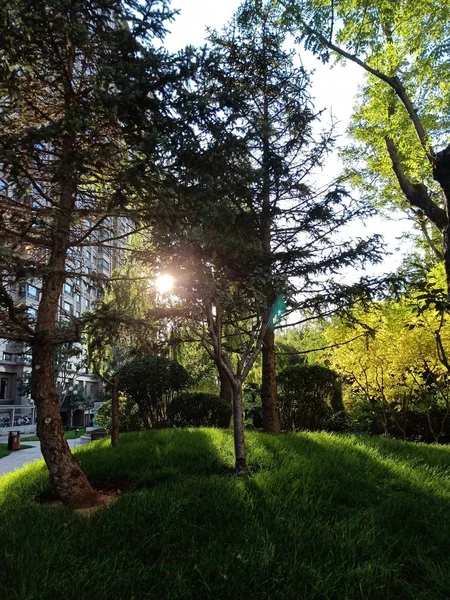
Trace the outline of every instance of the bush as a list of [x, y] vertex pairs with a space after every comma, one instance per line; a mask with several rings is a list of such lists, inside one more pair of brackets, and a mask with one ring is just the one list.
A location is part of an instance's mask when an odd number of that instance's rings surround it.
[[294, 365], [283, 370], [278, 377], [278, 387], [279, 393], [278, 400], [281, 428], [285, 431], [313, 430], [326, 429], [333, 413], [344, 413], [344, 408], [342, 402], [341, 386], [339, 377], [334, 371], [319, 365]]
[[[138, 406], [132, 401], [123, 396], [119, 397], [119, 426], [121, 432], [126, 432], [137, 431], [143, 428], [143, 422], [139, 412]], [[111, 432], [112, 418], [111, 400], [107, 400], [97, 411], [95, 420], [96, 424], [109, 433]]]
[[218, 427], [224, 422], [229, 421], [231, 414], [231, 407], [222, 399], [218, 396], [210, 393], [194, 392], [192, 393], [184, 393], [174, 398], [168, 409], [168, 419], [170, 425], [178, 427]]
[[116, 375], [119, 380], [121, 389], [129, 399], [135, 402], [138, 406], [146, 427], [161, 427], [167, 424], [169, 406], [174, 401], [176, 393], [186, 388], [189, 382], [189, 375], [182, 365], [175, 361], [162, 357], [150, 355], [141, 355], [133, 358], [127, 362], [117, 371]]

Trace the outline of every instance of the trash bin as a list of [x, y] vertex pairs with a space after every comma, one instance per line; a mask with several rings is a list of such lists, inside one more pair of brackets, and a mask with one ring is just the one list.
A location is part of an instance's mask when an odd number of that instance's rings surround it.
[[8, 441], [8, 450], [12, 451], [19, 450], [20, 446], [20, 432], [15, 432], [11, 431], [9, 432]]

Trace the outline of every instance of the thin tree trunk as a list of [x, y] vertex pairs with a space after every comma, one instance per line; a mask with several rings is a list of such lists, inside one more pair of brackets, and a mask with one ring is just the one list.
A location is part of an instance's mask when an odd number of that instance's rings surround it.
[[119, 381], [116, 377], [112, 382], [111, 393], [111, 403], [112, 415], [111, 438], [111, 445], [116, 447], [119, 443], [119, 426], [120, 422], [119, 409]]
[[138, 404], [138, 407], [139, 411], [144, 427], [144, 429], [149, 430], [151, 429], [150, 422], [149, 418], [146, 411], [142, 406]]
[[220, 422], [219, 420], [218, 426], [224, 428], [229, 428], [231, 423], [231, 417], [233, 402], [233, 393], [231, 383], [224, 370], [218, 363], [217, 365], [220, 381], [220, 397], [230, 408], [230, 417], [224, 417]]
[[280, 434], [280, 426], [277, 408], [277, 394], [276, 371], [275, 337], [273, 329], [268, 329], [265, 334], [262, 351], [262, 387], [261, 392], [263, 424], [263, 431], [272, 434]]
[[239, 476], [246, 476], [248, 472], [246, 460], [246, 453], [244, 431], [244, 425], [242, 399], [242, 383], [239, 381], [235, 381], [232, 386], [233, 398], [233, 420], [234, 436], [235, 462], [236, 474]]
[[52, 345], [48, 342], [33, 346], [33, 398], [35, 402], [37, 411], [37, 423], [43, 456], [49, 470], [50, 478], [52, 484], [63, 503], [71, 504], [78, 507], [91, 506], [97, 502], [99, 496], [92, 487], [81, 469], [80, 464], [72, 454], [64, 437], [62, 423], [59, 410], [59, 400], [54, 382], [52, 370]]

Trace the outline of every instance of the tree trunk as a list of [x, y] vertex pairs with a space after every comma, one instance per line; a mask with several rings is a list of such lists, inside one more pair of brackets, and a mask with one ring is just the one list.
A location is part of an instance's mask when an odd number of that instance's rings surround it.
[[33, 346], [33, 397], [37, 411], [37, 424], [43, 457], [49, 470], [51, 484], [63, 502], [78, 507], [91, 506], [98, 501], [98, 495], [92, 487], [81, 469], [80, 464], [72, 454], [64, 437], [62, 423], [59, 410], [59, 399], [57, 394], [52, 371], [52, 347], [50, 343], [41, 342]]
[[262, 350], [262, 382], [261, 395], [262, 403], [263, 431], [272, 434], [280, 434], [280, 427], [277, 409], [276, 363], [275, 340], [274, 330], [268, 329], [265, 334]]
[[[232, 410], [233, 402], [233, 396], [232, 387], [230, 381], [222, 367], [218, 364], [217, 366], [219, 374], [220, 382], [220, 397]], [[219, 427], [224, 428], [229, 428], [231, 421], [231, 412], [229, 417], [223, 418], [218, 424]]]
[[433, 177], [439, 184], [442, 190], [444, 201], [444, 205], [447, 221], [445, 226], [441, 228], [443, 239], [443, 254], [446, 273], [447, 290], [447, 294], [450, 298], [450, 143], [445, 149], [437, 153], [434, 160], [433, 173]]
[[[98, 500], [98, 495], [81, 469], [79, 462], [73, 456], [64, 437], [53, 371], [54, 346], [59, 300], [65, 278], [66, 257], [69, 244], [73, 210], [75, 205], [76, 191], [75, 136], [71, 133], [64, 134], [58, 172], [59, 188], [59, 209], [55, 211], [52, 232], [52, 245], [48, 263], [48, 270], [42, 277], [42, 286], [35, 330], [36, 334], [32, 346], [33, 397], [36, 407], [39, 434], [42, 452], [49, 471], [51, 482], [60, 498], [65, 503], [80, 507], [94, 505]], [[68, 85], [66, 95], [71, 96], [72, 91]]]
[[112, 382], [111, 391], [111, 405], [112, 415], [111, 438], [111, 445], [116, 447], [119, 443], [119, 426], [120, 422], [119, 409], [119, 381], [116, 377]]
[[232, 386], [233, 398], [233, 420], [234, 436], [235, 462], [236, 474], [239, 476], [246, 476], [248, 473], [246, 459], [246, 453], [244, 431], [243, 409], [242, 402], [242, 383], [239, 381], [235, 381]]
[[139, 403], [138, 407], [141, 418], [143, 423], [144, 429], [149, 430], [151, 429], [150, 421], [146, 411]]

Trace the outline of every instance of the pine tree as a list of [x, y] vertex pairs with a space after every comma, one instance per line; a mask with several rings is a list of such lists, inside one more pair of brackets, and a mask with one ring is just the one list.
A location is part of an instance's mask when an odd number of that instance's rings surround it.
[[283, 50], [284, 36], [277, 24], [276, 3], [246, 3], [227, 30], [211, 35], [211, 48], [204, 50], [200, 60], [201, 67], [190, 88], [190, 96], [179, 110], [191, 125], [191, 134], [180, 140], [179, 162], [173, 164], [174, 210], [152, 223], [153, 244], [160, 261], [177, 279], [177, 294], [189, 320], [194, 337], [198, 338], [231, 385], [237, 473], [246, 473], [245, 447], [242, 411], [242, 385], [264, 346], [266, 386], [264, 395], [266, 429], [278, 431], [275, 397], [273, 331], [285, 310], [310, 309], [335, 301], [349, 290], [330, 277], [341, 268], [369, 258], [377, 258], [376, 242], [336, 237], [336, 233], [353, 219], [365, 215], [365, 208], [354, 201], [339, 187], [320, 192], [315, 190], [309, 176], [312, 169], [319, 167], [331, 143], [330, 133], [324, 134], [316, 144], [311, 130], [315, 119], [308, 93], [308, 78], [304, 70], [295, 68], [292, 54]]
[[[167, 89], [173, 74], [171, 61], [153, 40], [164, 35], [164, 23], [172, 16], [165, 1], [75, 0], [25, 0], [21, 2], [6, 0], [0, 6], [0, 26], [3, 33], [0, 42], [0, 159], [2, 211], [0, 223], [2, 238], [0, 300], [1, 338], [25, 342], [32, 348], [33, 396], [37, 409], [38, 434], [52, 484], [64, 502], [79, 505], [95, 502], [97, 497], [64, 439], [52, 369], [52, 359], [55, 345], [80, 339], [80, 322], [68, 314], [69, 326], [61, 327], [58, 321], [58, 302], [64, 282], [89, 281], [96, 286], [105, 276], [83, 270], [81, 249], [120, 246], [135, 222], [130, 219], [128, 233], [114, 234], [113, 220], [125, 217], [136, 219], [133, 203], [145, 193], [154, 195], [158, 177], [157, 162], [159, 140], [168, 125]], [[28, 280], [39, 281], [41, 288], [36, 318], [30, 318], [11, 292], [11, 287]]]
[[266, 320], [270, 323], [265, 334], [262, 350], [262, 391], [263, 427], [266, 432], [279, 433], [279, 424], [276, 406], [276, 365], [274, 321], [273, 316], [282, 298], [290, 300], [292, 309], [296, 304], [293, 295], [294, 278], [309, 278], [333, 269], [364, 254], [367, 249], [362, 245], [357, 248], [333, 247], [316, 262], [314, 255], [321, 246], [319, 240], [337, 226], [343, 225], [350, 216], [350, 211], [334, 211], [329, 207], [333, 202], [340, 203], [345, 193], [338, 188], [331, 189], [320, 201], [315, 196], [310, 175], [312, 170], [320, 168], [333, 145], [332, 131], [323, 132], [318, 140], [314, 140], [313, 129], [318, 117], [314, 112], [309, 92], [310, 80], [304, 69], [295, 65], [295, 55], [286, 49], [285, 31], [280, 24], [281, 14], [279, 3], [269, 0], [244, 2], [230, 28], [222, 34], [213, 34], [212, 41], [222, 60], [222, 72], [219, 80], [228, 97], [229, 118], [245, 141], [247, 151], [251, 158], [251, 210], [256, 220], [261, 247], [263, 268], [266, 278]]

